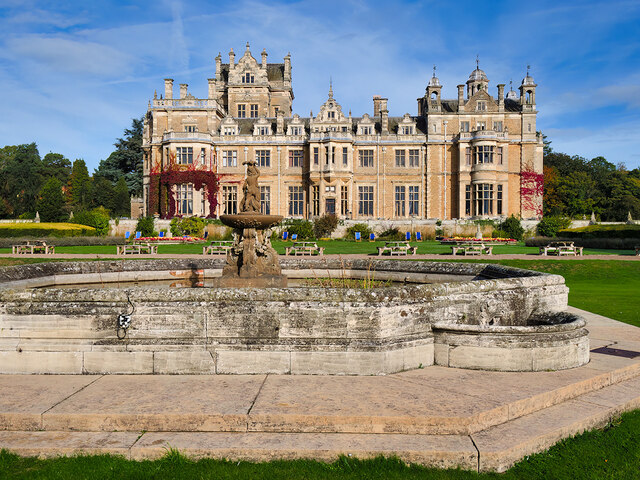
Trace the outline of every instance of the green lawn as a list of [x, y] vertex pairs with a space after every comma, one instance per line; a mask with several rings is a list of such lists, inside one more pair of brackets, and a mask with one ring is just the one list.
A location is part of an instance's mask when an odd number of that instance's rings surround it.
[[381, 458], [362, 460], [344, 457], [330, 464], [307, 460], [260, 463], [218, 461], [207, 459], [191, 461], [172, 451], [158, 461], [131, 461], [120, 457], [103, 455], [48, 459], [22, 458], [4, 451], [0, 452], [0, 479], [163, 479], [328, 479], [389, 479], [408, 480], [412, 479], [483, 480], [493, 479], [512, 480], [574, 480], [591, 479], [632, 480], [640, 477], [640, 409], [623, 415], [604, 429], [587, 432], [579, 436], [561, 441], [546, 452], [530, 456], [503, 474], [477, 474], [473, 472], [457, 470], [441, 470], [405, 464], [398, 460]]

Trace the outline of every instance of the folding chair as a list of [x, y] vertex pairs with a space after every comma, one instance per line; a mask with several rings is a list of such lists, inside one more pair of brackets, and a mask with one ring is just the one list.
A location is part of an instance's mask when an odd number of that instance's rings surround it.
[[356, 232], [354, 233], [355, 241], [357, 242], [361, 241], [361, 232]]
[[125, 234], [125, 240], [129, 240], [131, 233], [132, 232], [126, 231]]
[[294, 241], [298, 240], [297, 239], [297, 236], [299, 236], [295, 233], [294, 232], [291, 236], [291, 240]]
[[405, 237], [406, 241], [410, 241], [411, 239], [411, 232], [406, 232], [406, 236]]
[[162, 231], [160, 232], [159, 233], [159, 238], [164, 238], [165, 234], [166, 233]]
[[374, 242], [375, 240], [375, 235], [374, 233], [370, 233], [369, 240], [370, 242]]
[[141, 238], [142, 233], [141, 231], [137, 231], [135, 237], [135, 239], [137, 239]]
[[283, 241], [287, 241], [288, 239], [288, 232], [286, 231], [285, 230], [282, 234], [282, 239]]
[[421, 242], [422, 240], [421, 232], [419, 231], [417, 231], [416, 234], [416, 241]]

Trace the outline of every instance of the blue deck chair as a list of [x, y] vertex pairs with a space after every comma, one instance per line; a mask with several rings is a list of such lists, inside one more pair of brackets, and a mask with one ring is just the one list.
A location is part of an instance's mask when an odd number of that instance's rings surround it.
[[204, 232], [204, 237], [203, 237], [205, 241], [208, 237], [209, 233], [208, 231], [207, 231]]
[[142, 233], [141, 231], [137, 231], [135, 237], [135, 239], [137, 239], [141, 238]]
[[288, 233], [289, 232], [286, 231], [282, 232], [282, 239], [283, 241], [287, 241], [288, 239]]
[[291, 240], [294, 241], [298, 240], [297, 239], [297, 234], [295, 233], [294, 232], [291, 236]]
[[370, 242], [374, 242], [375, 240], [375, 235], [374, 233], [370, 233], [369, 240]]
[[406, 241], [410, 241], [411, 239], [411, 232], [406, 232], [406, 236], [405, 237]]
[[131, 233], [130, 231], [126, 231], [125, 234], [125, 240], [129, 240]]
[[159, 238], [164, 238], [165, 234], [166, 233], [162, 231], [160, 232], [159, 233]]
[[361, 232], [356, 232], [354, 233], [355, 241], [357, 242], [361, 241]]
[[419, 231], [417, 231], [416, 234], [416, 241], [417, 241], [421, 242], [422, 240], [421, 232]]

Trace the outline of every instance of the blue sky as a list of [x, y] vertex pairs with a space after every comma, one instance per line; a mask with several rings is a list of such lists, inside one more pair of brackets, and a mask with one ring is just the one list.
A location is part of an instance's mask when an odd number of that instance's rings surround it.
[[330, 77], [337, 101], [356, 116], [372, 111], [372, 95], [388, 96], [390, 115], [417, 114], [416, 98], [422, 96], [435, 63], [445, 98], [457, 98], [456, 85], [465, 82], [479, 54], [480, 65], [490, 79], [490, 93], [495, 96], [497, 83], [520, 85], [528, 64], [537, 83], [538, 127], [549, 137], [555, 150], [591, 158], [601, 155], [613, 163], [624, 162], [628, 168], [640, 167], [640, 1], [634, 0], [563, 2], [392, 1], [368, 2], [355, 0], [293, 1], [202, 1], [198, 0], [116, 1], [66, 1], [0, 0], [0, 83], [2, 94], [0, 122], [0, 146], [36, 142], [42, 155], [53, 150], [71, 159], [84, 158], [92, 171], [113, 149], [113, 144], [134, 117], [142, 116], [155, 89], [162, 94], [164, 77], [175, 78], [175, 84], [186, 83], [195, 97], [206, 97], [208, 77], [213, 77], [218, 51], [227, 63], [230, 48], [241, 55], [248, 40], [255, 58], [265, 47], [270, 62], [280, 62], [291, 51], [295, 112], [305, 117], [325, 101]]

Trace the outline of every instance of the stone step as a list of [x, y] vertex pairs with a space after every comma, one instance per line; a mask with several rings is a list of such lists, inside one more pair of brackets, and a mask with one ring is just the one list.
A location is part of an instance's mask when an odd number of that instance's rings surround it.
[[172, 448], [191, 458], [211, 458], [252, 461], [311, 458], [323, 461], [333, 461], [341, 455], [370, 458], [380, 455], [398, 457], [404, 461], [441, 468], [459, 467], [470, 470], [503, 472], [524, 456], [545, 450], [561, 439], [604, 425], [620, 412], [640, 407], [640, 379], [636, 378], [598, 390], [470, 435], [429, 435], [378, 433], [367, 434], [337, 433], [219, 432], [126, 432], [52, 431], [0, 431], [0, 446], [20, 455], [47, 457], [82, 453], [91, 454], [104, 453], [119, 454], [135, 460], [160, 458]]

